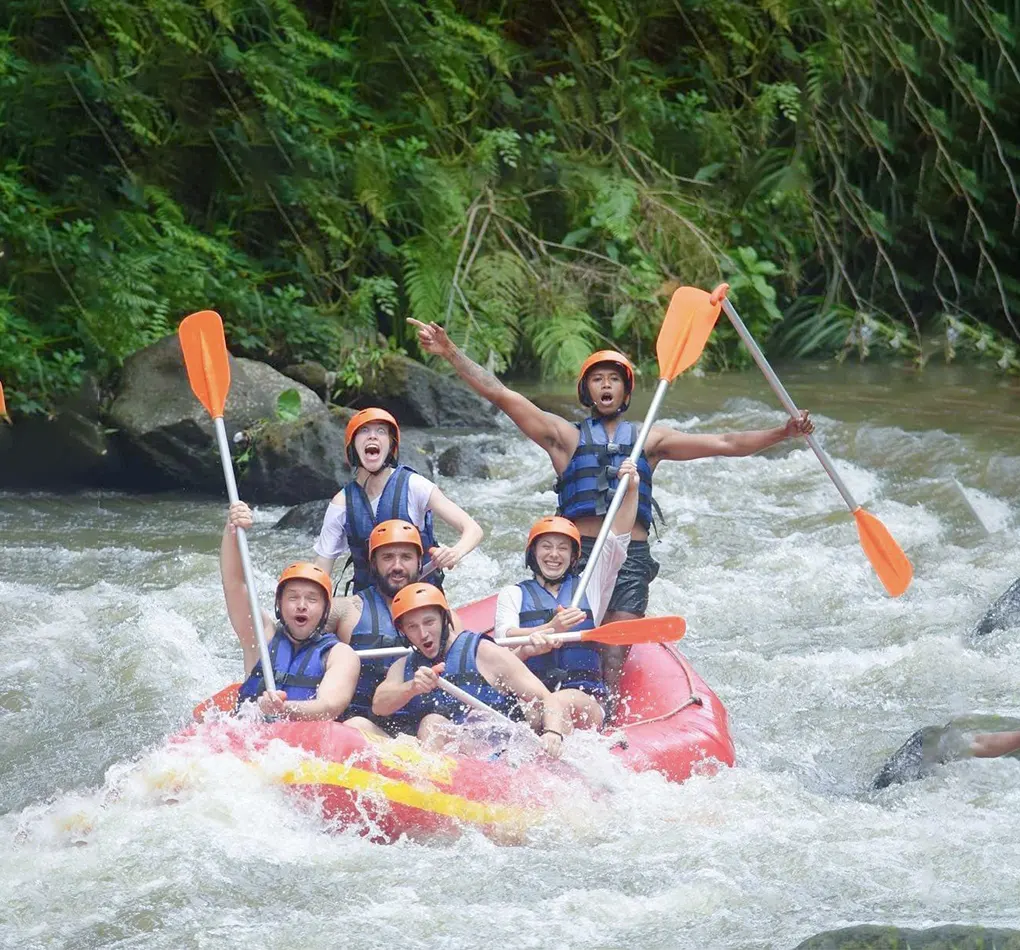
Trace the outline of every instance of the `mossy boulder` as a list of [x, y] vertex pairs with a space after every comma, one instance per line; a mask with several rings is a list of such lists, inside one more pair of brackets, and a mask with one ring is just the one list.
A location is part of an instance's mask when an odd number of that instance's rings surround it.
[[[215, 440], [212, 419], [190, 389], [178, 338], [172, 335], [132, 355], [124, 363], [120, 388], [107, 416], [110, 424], [116, 427], [139, 461], [139, 473], [134, 488], [145, 490], [147, 478], [164, 488], [169, 484], [215, 494], [223, 494], [223, 475]], [[316, 441], [324, 452], [329, 444], [328, 425], [332, 421], [324, 404], [311, 390], [258, 361], [229, 357], [231, 383], [224, 414], [224, 422], [233, 457], [244, 455], [248, 448], [245, 431], [275, 418], [278, 398], [283, 391], [293, 389], [299, 393], [301, 419], [318, 419], [321, 424], [314, 437], [303, 428], [290, 429], [300, 447]], [[271, 478], [262, 472], [263, 483], [286, 481], [287, 473], [281, 470]], [[321, 464], [332, 472], [333, 458], [324, 458]], [[281, 458], [285, 453], [275, 451], [279, 437], [273, 443], [273, 459]], [[296, 501], [323, 494], [321, 489]]]
[[453, 428], [495, 428], [498, 410], [454, 376], [441, 374], [424, 365], [399, 354], [389, 353], [384, 356], [380, 367], [365, 374], [364, 385], [356, 392], [352, 392], [345, 401], [354, 408], [378, 406], [392, 413], [402, 426]]
[[859, 925], [821, 933], [801, 942], [794, 950], [1020, 950], [1020, 930], [989, 928], [978, 925], [957, 925], [953, 924], [918, 930], [880, 925]]

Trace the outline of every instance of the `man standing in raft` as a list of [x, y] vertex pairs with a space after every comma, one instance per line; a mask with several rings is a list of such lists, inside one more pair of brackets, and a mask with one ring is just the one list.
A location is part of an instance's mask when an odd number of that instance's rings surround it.
[[529, 532], [525, 563], [532, 572], [532, 578], [504, 588], [497, 597], [494, 634], [498, 638], [531, 635], [532, 642], [515, 651], [546, 687], [566, 703], [573, 725], [583, 728], [601, 728], [609, 695], [602, 673], [598, 648], [590, 641], [558, 645], [549, 635], [593, 629], [602, 622], [622, 564], [625, 560], [637, 509], [638, 482], [635, 464], [625, 459], [620, 466], [619, 476], [631, 475], [627, 490], [579, 608], [570, 606], [580, 579], [577, 569], [582, 539], [574, 523], [560, 516], [540, 518]]
[[437, 677], [441, 675], [469, 694], [506, 715], [517, 716], [522, 712], [541, 734], [542, 745], [549, 755], [558, 756], [563, 735], [570, 727], [563, 705], [512, 652], [498, 646], [487, 636], [471, 632], [455, 632], [444, 592], [430, 585], [417, 583], [405, 587], [394, 597], [391, 606], [392, 620], [413, 651], [393, 664], [375, 694], [372, 706], [374, 715], [393, 718], [403, 731], [416, 736], [425, 744], [434, 747], [450, 737], [449, 723], [462, 724], [469, 710], [461, 702], [440, 689]]
[[[370, 532], [379, 522], [396, 519], [411, 523], [420, 530], [427, 564], [434, 564], [438, 572], [453, 567], [482, 541], [483, 530], [467, 513], [447, 498], [435, 484], [404, 465], [398, 465], [400, 433], [395, 418], [383, 409], [371, 408], [356, 413], [347, 424], [345, 438], [347, 457], [355, 476], [333, 499], [327, 509], [319, 537], [315, 544], [315, 564], [330, 574], [337, 558], [349, 550], [354, 567], [353, 592], [357, 593], [372, 585], [368, 548]], [[454, 546], [437, 545], [432, 530], [433, 512], [460, 533], [460, 538]], [[440, 585], [442, 573], [432, 575], [430, 582]]]
[[[557, 475], [558, 513], [574, 521], [582, 537], [582, 553], [577, 569], [583, 570], [616, 488], [619, 464], [630, 455], [640, 427], [622, 418], [634, 389], [634, 368], [626, 356], [614, 351], [599, 351], [586, 358], [578, 374], [577, 391], [580, 403], [591, 411], [590, 418], [575, 424], [541, 409], [519, 393], [511, 390], [461, 352], [437, 323], [425, 324], [409, 318], [408, 322], [418, 327], [418, 342], [423, 351], [445, 358], [464, 382], [503, 411], [524, 434], [547, 452]], [[627, 557], [620, 571], [605, 618], [606, 623], [645, 616], [650, 582], [658, 573], [658, 565], [651, 557], [647, 537], [652, 520], [652, 474], [660, 461], [682, 461], [715, 456], [749, 456], [791, 437], [809, 434], [815, 429], [806, 410], [800, 418], [773, 429], [721, 434], [688, 434], [658, 425], [652, 427], [637, 466], [640, 482], [637, 516]], [[602, 648], [604, 676], [611, 693], [615, 693], [629, 647]]]
[[288, 566], [280, 576], [275, 595], [275, 618], [263, 609], [263, 630], [276, 629], [268, 647], [277, 691], [267, 691], [236, 538], [236, 528], [251, 530], [253, 514], [245, 503], [237, 502], [231, 505], [221, 544], [220, 563], [222, 582], [229, 620], [242, 647], [246, 678], [240, 689], [239, 702], [256, 701], [263, 714], [301, 720], [332, 720], [342, 714], [353, 696], [360, 669], [359, 659], [352, 649], [324, 630], [331, 607], [331, 584], [327, 574], [311, 563], [299, 562]]

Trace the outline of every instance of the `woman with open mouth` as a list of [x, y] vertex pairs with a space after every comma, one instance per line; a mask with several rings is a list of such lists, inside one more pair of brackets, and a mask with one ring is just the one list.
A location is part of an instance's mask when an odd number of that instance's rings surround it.
[[[354, 476], [333, 499], [327, 509], [320, 534], [314, 546], [316, 564], [330, 574], [337, 559], [349, 551], [354, 568], [353, 591], [357, 593], [372, 585], [368, 546], [371, 531], [380, 523], [390, 520], [406, 521], [418, 528], [425, 551], [421, 577], [427, 574], [429, 583], [441, 588], [443, 571], [452, 568], [482, 541], [483, 531], [475, 520], [447, 497], [436, 485], [407, 466], [398, 464], [400, 432], [396, 419], [382, 408], [369, 408], [356, 413], [346, 426], [345, 447]], [[460, 535], [453, 546], [437, 544], [433, 528], [433, 515], [437, 515]]]

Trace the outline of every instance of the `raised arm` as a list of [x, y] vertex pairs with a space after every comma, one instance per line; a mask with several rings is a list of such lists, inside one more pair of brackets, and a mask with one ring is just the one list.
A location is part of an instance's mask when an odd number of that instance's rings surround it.
[[528, 399], [503, 385], [497, 378], [470, 359], [450, 340], [444, 329], [435, 323], [428, 324], [409, 318], [408, 322], [417, 327], [419, 346], [426, 352], [443, 357], [450, 363], [460, 378], [476, 392], [503, 411], [526, 436], [547, 451], [555, 469], [559, 473], [566, 467], [577, 445], [578, 434], [573, 425], [557, 415], [543, 411]]
[[722, 456], [734, 457], [751, 455], [787, 439], [809, 434], [815, 430], [808, 411], [803, 410], [799, 420], [789, 420], [785, 425], [770, 429], [721, 434], [689, 434], [659, 426], [652, 427], [646, 447], [646, 454], [653, 465], [663, 460], [682, 461], [705, 457]]
[[428, 508], [460, 534], [459, 540], [451, 548], [443, 545], [433, 552], [433, 559], [443, 571], [452, 568], [465, 556], [477, 547], [484, 538], [484, 532], [475, 520], [456, 504], [446, 497], [439, 488], [435, 487], [430, 494]]
[[[237, 543], [236, 530], [238, 526], [247, 531], [251, 529], [253, 521], [251, 510], [245, 503], [239, 501], [230, 506], [227, 523], [221, 540], [220, 565], [222, 584], [229, 620], [242, 648], [246, 675], [250, 673], [259, 658], [258, 644], [249, 606], [247, 589]], [[273, 630], [274, 619], [268, 611], [263, 610], [263, 630]]]

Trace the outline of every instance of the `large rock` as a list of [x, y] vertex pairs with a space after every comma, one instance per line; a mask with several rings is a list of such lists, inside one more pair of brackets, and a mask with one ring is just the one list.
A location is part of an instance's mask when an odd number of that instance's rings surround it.
[[440, 374], [423, 365], [404, 356], [390, 353], [385, 355], [381, 368], [367, 374], [363, 385], [349, 402], [356, 408], [378, 406], [391, 412], [401, 425], [449, 428], [495, 428], [496, 408], [478, 396], [456, 377]]
[[126, 487], [125, 461], [115, 441], [100, 420], [100, 395], [94, 379], [86, 375], [80, 390], [68, 396], [50, 416], [33, 415], [19, 418], [14, 426], [0, 425], [0, 489], [27, 490], [61, 490], [103, 486]]
[[1020, 577], [988, 608], [988, 609], [971, 633], [972, 637], [984, 636], [996, 630], [1020, 627]]
[[507, 448], [505, 443], [495, 439], [488, 438], [481, 440], [462, 440], [444, 450], [438, 457], [438, 470], [441, 475], [452, 477], [493, 478], [505, 471]]
[[4, 440], [0, 447], [4, 460], [0, 467], [0, 488], [18, 490], [63, 490], [119, 483], [123, 470], [121, 457], [102, 424], [73, 411], [61, 410], [51, 417], [25, 417], [6, 430]]
[[922, 930], [916, 930], [883, 925], [858, 925], [818, 934], [798, 944], [795, 950], [993, 950], [1020, 950], [1020, 931], [997, 928], [988, 928], [978, 925], [945, 925]]
[[336, 373], [329, 371], [320, 363], [315, 360], [302, 363], [294, 364], [282, 368], [282, 373], [291, 379], [298, 381], [311, 390], [324, 400], [329, 396], [336, 379]]
[[253, 503], [294, 504], [321, 497], [337, 490], [346, 478], [347, 467], [344, 458], [344, 431], [327, 415], [303, 416], [295, 421], [274, 421], [256, 427], [250, 438], [250, 451], [239, 478], [239, 494]]
[[[125, 363], [119, 392], [108, 416], [145, 463], [148, 476], [212, 493], [223, 493], [223, 477], [210, 417], [191, 391], [177, 337], [168, 337], [132, 355]], [[261, 362], [230, 357], [231, 384], [223, 416], [233, 456], [242, 455], [248, 447], [244, 438], [234, 441], [239, 432], [275, 418], [278, 397], [283, 390], [294, 389], [300, 394], [301, 418], [329, 422], [329, 412], [313, 392]], [[309, 432], [299, 427], [292, 432], [311, 452], [316, 445], [325, 454], [330, 440], [328, 427]], [[335, 460], [330, 452], [319, 459], [323, 479], [335, 472]], [[263, 482], [286, 480], [286, 472], [269, 473], [268, 468], [260, 472]], [[299, 501], [324, 494], [319, 487], [309, 496], [299, 499], [294, 491], [286, 496]], [[300, 477], [303, 485], [309, 481], [306, 471]]]
[[[929, 775], [939, 766], [973, 757], [972, 741], [977, 734], [1020, 731], [1020, 719], [989, 714], [972, 714], [958, 717], [943, 725], [930, 725], [917, 730], [889, 758], [872, 781], [872, 789], [880, 790], [894, 784], [899, 784], [921, 779]], [[1020, 753], [1012, 753], [1009, 757], [1019, 757]]]
[[286, 529], [298, 531], [304, 534], [317, 537], [320, 531], [326, 510], [332, 498], [325, 498], [302, 503], [291, 508], [273, 525], [273, 529]]

